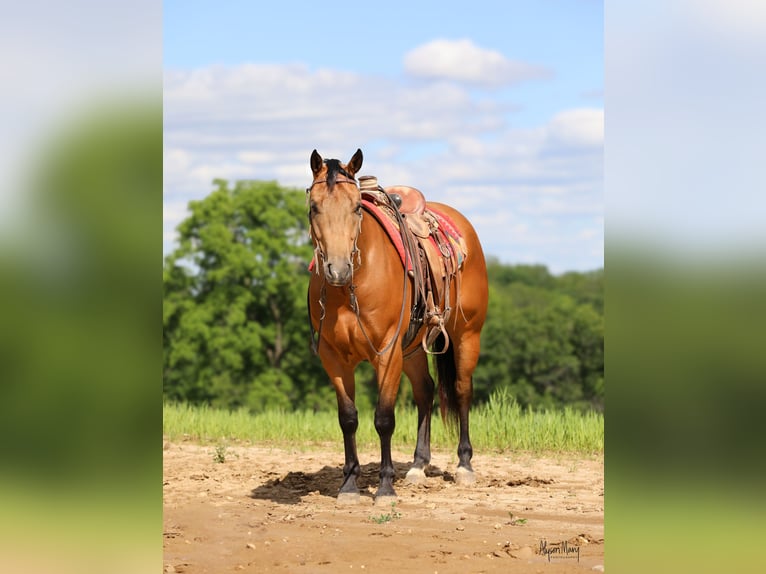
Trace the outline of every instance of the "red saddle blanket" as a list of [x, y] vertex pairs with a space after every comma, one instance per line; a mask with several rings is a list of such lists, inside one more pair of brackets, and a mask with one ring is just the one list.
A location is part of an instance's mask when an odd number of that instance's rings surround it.
[[[403, 264], [407, 263], [407, 269], [412, 270], [412, 262], [408, 260], [399, 229], [395, 222], [382, 210], [374, 203], [366, 199], [362, 199], [363, 208], [374, 216], [378, 222], [382, 225], [397, 251]], [[452, 220], [446, 215], [430, 207], [427, 210], [437, 219], [440, 228], [449, 241], [448, 247], [451, 251], [451, 256], [455, 257], [459, 268], [462, 263], [463, 253], [458, 247], [462, 235]], [[439, 246], [432, 234], [428, 239], [438, 251]], [[315, 261], [313, 258], [308, 269], [313, 270]]]

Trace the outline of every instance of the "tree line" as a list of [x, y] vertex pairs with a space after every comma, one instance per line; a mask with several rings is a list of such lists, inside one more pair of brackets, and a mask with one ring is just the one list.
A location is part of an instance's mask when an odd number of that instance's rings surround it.
[[[310, 330], [306, 310], [307, 265], [314, 252], [308, 238], [305, 192], [265, 181], [237, 181], [231, 187], [227, 181], [215, 180], [215, 188], [205, 199], [189, 202], [190, 215], [179, 225], [178, 247], [165, 258], [163, 268], [163, 379], [165, 399], [230, 408], [245, 407], [256, 413], [268, 409], [335, 409], [335, 395], [317, 357], [309, 349]], [[604, 339], [603, 302], [603, 269], [586, 273], [572, 272], [556, 276], [543, 265], [509, 265], [488, 257], [489, 312], [482, 334], [482, 352], [474, 377], [474, 402], [485, 402], [495, 391], [509, 392], [521, 405], [536, 408], [554, 408], [566, 405], [603, 410], [604, 391], [603, 355]], [[365, 363], [357, 369], [357, 402], [375, 403], [376, 388], [373, 370]], [[402, 384], [401, 400], [408, 400], [409, 383]]]

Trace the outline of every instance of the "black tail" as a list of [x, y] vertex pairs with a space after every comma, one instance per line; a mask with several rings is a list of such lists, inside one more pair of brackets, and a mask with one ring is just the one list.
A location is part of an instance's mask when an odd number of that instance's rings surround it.
[[[440, 403], [440, 410], [442, 419], [448, 427], [456, 428], [458, 421], [458, 406], [456, 386], [457, 375], [453, 345], [450, 345], [446, 352], [435, 355], [438, 380], [438, 388]], [[444, 336], [441, 333], [432, 346], [436, 349], [442, 349], [445, 343]]]

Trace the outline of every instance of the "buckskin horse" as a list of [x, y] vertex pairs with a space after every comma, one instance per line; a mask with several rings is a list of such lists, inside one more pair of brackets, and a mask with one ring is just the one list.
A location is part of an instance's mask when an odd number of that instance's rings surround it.
[[[359, 418], [355, 404], [355, 367], [365, 359], [371, 363], [377, 375], [378, 395], [374, 421], [381, 443], [380, 483], [374, 499], [378, 505], [396, 497], [393, 483], [395, 476], [390, 443], [395, 426], [395, 406], [402, 370], [410, 380], [418, 413], [418, 431], [413, 463], [405, 478], [412, 483], [422, 482], [431, 457], [430, 434], [435, 385], [428, 368], [428, 353], [435, 354], [439, 388], [440, 408], [443, 421], [459, 424], [458, 463], [454, 481], [466, 485], [475, 481], [471, 460], [473, 454], [469, 434], [469, 412], [472, 396], [472, 376], [480, 353], [480, 332], [486, 317], [488, 293], [486, 264], [476, 231], [463, 215], [445, 204], [429, 202], [419, 207], [420, 214], [438, 214], [438, 219], [430, 215], [431, 227], [422, 236], [441, 233], [441, 273], [431, 268], [426, 280], [415, 275], [430, 267], [424, 248], [413, 249], [413, 238], [399, 209], [396, 195], [378, 187], [372, 196], [364, 196], [356, 177], [362, 165], [363, 153], [358, 149], [346, 165], [335, 159], [324, 159], [314, 150], [309, 160], [314, 179], [307, 191], [310, 231], [315, 251], [308, 291], [308, 304], [313, 346], [337, 394], [338, 415], [344, 441], [345, 461], [338, 501], [359, 500], [357, 479], [361, 473], [355, 438]], [[397, 217], [393, 226], [410, 243], [406, 254], [386, 230], [392, 224], [372, 215], [375, 196]], [[439, 231], [439, 222], [451, 235]], [[433, 288], [442, 279], [441, 289]], [[428, 306], [423, 297], [428, 290]], [[440, 307], [433, 302], [441, 297]]]

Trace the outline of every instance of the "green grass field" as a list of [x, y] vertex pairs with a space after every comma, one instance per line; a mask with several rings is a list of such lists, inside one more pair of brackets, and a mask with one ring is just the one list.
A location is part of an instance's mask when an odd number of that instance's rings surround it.
[[[495, 395], [485, 404], [471, 410], [471, 438], [474, 449], [489, 452], [516, 451], [597, 454], [604, 453], [604, 420], [602, 414], [592, 412], [582, 413], [571, 409], [543, 412], [524, 410], [508, 396]], [[236, 441], [305, 447], [337, 442], [342, 448], [342, 436], [335, 411], [313, 412], [300, 411], [294, 412], [275, 411], [253, 414], [244, 409], [230, 411], [183, 404], [165, 404], [163, 415], [163, 433], [168, 440], [192, 439], [206, 444]], [[417, 411], [414, 406], [398, 407], [396, 414], [396, 428], [393, 439], [393, 448], [412, 449], [416, 442]], [[373, 423], [373, 412], [360, 409], [357, 442], [360, 448], [378, 447], [379, 441]], [[432, 448], [456, 449], [457, 436], [440, 421], [438, 414], [434, 414], [432, 425]]]

